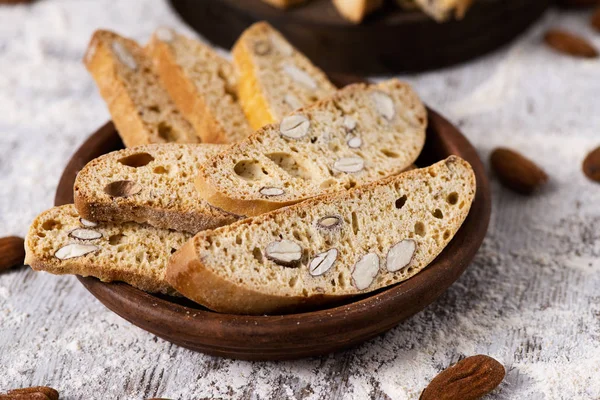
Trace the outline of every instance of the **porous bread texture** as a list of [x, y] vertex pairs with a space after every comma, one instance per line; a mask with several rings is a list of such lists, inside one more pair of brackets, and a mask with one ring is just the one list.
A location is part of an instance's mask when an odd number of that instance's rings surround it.
[[383, 5], [383, 0], [333, 0], [333, 3], [340, 14], [343, 17], [349, 21], [355, 23], [360, 23], [369, 14], [379, 8]]
[[207, 45], [179, 34], [171, 29], [164, 27], [156, 31], [146, 48], [153, 58], [155, 67], [164, 86], [182, 113], [193, 125], [198, 135], [204, 143], [230, 143], [239, 141], [253, 132], [238, 101], [236, 77], [231, 64]]
[[[295, 203], [322, 193], [346, 189], [402, 172], [416, 160], [424, 145], [427, 120], [425, 107], [408, 84], [393, 79], [374, 85], [358, 84], [347, 86], [330, 98], [296, 111], [284, 119], [282, 123], [267, 126], [202, 165], [195, 183], [202, 197], [214, 206], [239, 215], [253, 216]], [[299, 121], [304, 121], [291, 131], [295, 133], [306, 131], [305, 136], [294, 138], [282, 135], [286, 128], [293, 127]]]
[[272, 6], [282, 9], [286, 9], [295, 6], [303, 4], [308, 2], [310, 0], [264, 0], [262, 1]]
[[[78, 173], [74, 186], [74, 194], [75, 206], [82, 217], [95, 221], [147, 223], [158, 228], [196, 233], [202, 230], [213, 228], [235, 222], [239, 217], [215, 208], [201, 198], [193, 183], [193, 178], [197, 175], [199, 165], [226, 148], [226, 146], [213, 144], [155, 144], [136, 147], [109, 153], [92, 160]], [[132, 182], [128, 187], [135, 187], [136, 191], [110, 190], [116, 182]]]
[[[321, 196], [296, 205], [198, 234], [173, 255], [167, 268], [167, 281], [183, 295], [215, 311], [239, 314], [260, 314], [293, 312], [338, 301], [347, 297], [370, 292], [409, 279], [431, 263], [455, 235], [469, 212], [476, 190], [475, 176], [469, 164], [458, 157], [452, 156], [427, 168], [414, 170], [348, 191]], [[300, 259], [294, 264], [274, 261], [272, 249], [278, 243], [287, 243], [289, 258]], [[330, 265], [319, 264], [328, 253], [336, 260]], [[372, 268], [364, 273], [364, 265]], [[339, 224], [330, 224], [337, 219]]]
[[[169, 257], [191, 237], [189, 234], [159, 229], [131, 222], [120, 224], [102, 223], [94, 224], [81, 219], [74, 206], [71, 204], [53, 208], [42, 213], [33, 221], [26, 238], [26, 257], [25, 262], [35, 270], [49, 272], [55, 274], [72, 274], [95, 277], [105, 282], [122, 281], [147, 292], [174, 294], [175, 292], [165, 280], [166, 267]], [[97, 247], [97, 249], [81, 256], [59, 260], [56, 255], [59, 250], [71, 244]], [[82, 240], [72, 236], [82, 229], [101, 235], [98, 239]]]
[[413, 9], [415, 6], [421, 9], [426, 13], [439, 22], [447, 21], [453, 14], [456, 19], [462, 19], [468, 9], [472, 4], [474, 0], [396, 0], [397, 4], [404, 8], [408, 8]]
[[321, 70], [312, 64], [310, 60], [293, 47], [281, 34], [266, 22], [257, 22], [244, 31], [232, 48], [233, 61], [238, 77], [238, 88], [239, 100], [251, 126], [255, 130], [272, 123], [279, 122], [284, 116], [297, 109], [333, 94], [336, 89]]
[[85, 65], [95, 81], [107, 105], [115, 125], [126, 147], [132, 147], [145, 144], [174, 142], [181, 143], [198, 143], [199, 141], [192, 126], [180, 113], [165, 90], [160, 84], [150, 59], [136, 42], [109, 31], [99, 30], [94, 33], [84, 58]]

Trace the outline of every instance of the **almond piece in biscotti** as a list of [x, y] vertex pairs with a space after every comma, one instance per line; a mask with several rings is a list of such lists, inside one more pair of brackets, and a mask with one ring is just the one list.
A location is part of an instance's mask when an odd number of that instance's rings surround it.
[[137, 64], [133, 56], [120, 42], [114, 41], [112, 44], [112, 48], [118, 59], [121, 63], [125, 65], [132, 70], [137, 70]]
[[302, 247], [295, 242], [288, 240], [282, 240], [273, 242], [266, 246], [265, 254], [267, 258], [282, 266], [292, 266], [301, 260], [302, 254]]
[[333, 169], [340, 172], [351, 173], [361, 172], [364, 168], [364, 160], [356, 155], [351, 157], [347, 157], [341, 158], [334, 163]]
[[262, 195], [270, 197], [279, 196], [280, 196], [286, 193], [283, 189], [274, 187], [264, 187], [259, 190], [259, 191]]
[[395, 245], [389, 250], [386, 261], [386, 266], [388, 271], [392, 272], [396, 272], [409, 265], [416, 251], [416, 242], [411, 239], [406, 239], [401, 241]]
[[352, 272], [352, 278], [354, 286], [358, 289], [361, 290], [367, 289], [372, 283], [379, 271], [379, 265], [380, 263], [378, 255], [374, 253], [369, 253], [364, 256], [356, 263]]
[[69, 235], [70, 237], [82, 240], [96, 240], [101, 238], [102, 234], [99, 232], [91, 229], [79, 228], [70, 232]]
[[303, 137], [308, 133], [310, 126], [310, 122], [306, 116], [300, 115], [291, 115], [284, 118], [283, 119], [280, 124], [280, 131], [281, 135], [287, 138], [294, 139], [299, 139]]
[[93, 252], [99, 250], [98, 246], [90, 244], [71, 243], [63, 247], [56, 251], [55, 257], [61, 260], [64, 260], [72, 258], [80, 257]]
[[338, 255], [338, 250], [334, 248], [327, 251], [319, 254], [314, 257], [309, 264], [309, 271], [312, 276], [319, 276], [324, 274], [331, 269], [337, 259]]
[[141, 185], [136, 182], [127, 180], [113, 182], [105, 186], [104, 190], [106, 194], [112, 197], [127, 197], [132, 196], [139, 193], [142, 189]]

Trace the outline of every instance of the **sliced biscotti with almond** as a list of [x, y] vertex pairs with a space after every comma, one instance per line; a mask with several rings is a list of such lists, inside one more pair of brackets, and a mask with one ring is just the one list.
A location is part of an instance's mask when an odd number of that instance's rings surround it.
[[131, 147], [144, 144], [173, 142], [180, 143], [198, 143], [199, 140], [192, 126], [180, 113], [166, 91], [161, 85], [150, 58], [136, 42], [109, 31], [97, 30], [93, 36], [83, 61], [95, 81], [107, 105], [115, 125], [125, 145]]
[[474, 0], [395, 0], [401, 7], [413, 9], [416, 6], [439, 22], [445, 21], [453, 16], [458, 19], [462, 19], [468, 9], [472, 4]]
[[140, 223], [147, 223], [155, 227], [195, 233], [231, 223], [239, 219], [239, 217], [215, 208], [201, 198], [193, 183], [193, 179], [198, 173], [199, 165], [226, 148], [226, 146], [213, 144], [155, 144], [136, 147], [109, 153], [91, 161], [79, 172], [74, 185], [74, 197], [77, 210], [82, 217], [92, 220], [118, 223], [132, 221]]
[[244, 314], [255, 314], [289, 312], [334, 302], [344, 298], [373, 291], [408, 279], [430, 264], [455, 235], [469, 212], [476, 190], [475, 176], [469, 164], [455, 155], [426, 168], [414, 170], [351, 190], [318, 197], [299, 204], [209, 231], [201, 232], [174, 254], [169, 262], [166, 279], [181, 294], [215, 311]]
[[309, 59], [292, 46], [281, 34], [266, 22], [260, 22], [252, 25], [242, 34], [232, 49], [233, 60], [238, 76], [238, 88], [239, 100], [253, 129], [258, 129], [268, 124], [278, 122], [286, 115], [292, 111], [333, 94], [336, 89], [323, 72], [311, 63]]
[[202, 165], [196, 183], [201, 196], [213, 205], [235, 214], [253, 216], [307, 199], [323, 193], [347, 189], [402, 172], [416, 160], [424, 144], [427, 119], [425, 107], [410, 86], [397, 80], [393, 79], [374, 85], [358, 84], [347, 86], [332, 97], [286, 116], [280, 123], [267, 126]]
[[194, 127], [199, 137], [206, 143], [230, 143], [239, 141], [253, 132], [238, 101], [236, 77], [231, 64], [207, 45], [179, 34], [171, 29], [162, 27], [156, 31], [147, 47], [148, 52], [152, 55], [156, 69], [164, 86], [177, 106]]
[[384, 2], [383, 0], [331, 0], [342, 17], [354, 23], [360, 23], [369, 14], [382, 6]]
[[133, 223], [115, 224], [94, 222], [81, 218], [72, 204], [53, 208], [40, 214], [33, 222], [26, 238], [26, 264], [30, 265], [34, 270], [45, 271], [55, 274], [72, 274], [95, 277], [105, 282], [122, 281], [145, 291], [169, 294], [173, 294], [174, 290], [165, 280], [166, 267], [169, 257], [191, 237], [189, 234], [154, 228], [150, 226]]

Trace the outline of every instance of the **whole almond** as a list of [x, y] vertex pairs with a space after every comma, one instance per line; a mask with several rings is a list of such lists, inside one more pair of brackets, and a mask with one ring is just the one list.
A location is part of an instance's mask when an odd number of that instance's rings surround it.
[[548, 182], [548, 176], [544, 171], [533, 162], [515, 151], [505, 148], [497, 148], [492, 153], [490, 157], [491, 166], [502, 184], [516, 192], [523, 194], [530, 194], [543, 185]]
[[16, 266], [23, 265], [25, 254], [24, 243], [24, 239], [18, 237], [12, 236], [8, 237], [0, 238], [0, 271]]
[[565, 31], [556, 29], [553, 29], [546, 32], [544, 39], [547, 44], [554, 49], [559, 52], [570, 55], [574, 57], [587, 58], [594, 58], [598, 57], [598, 52], [596, 48], [585, 39], [581, 37]]
[[600, 183], [600, 146], [588, 154], [583, 163], [583, 170], [586, 176], [591, 180]]
[[438, 374], [424, 390], [418, 400], [473, 400], [478, 399], [494, 390], [502, 381], [505, 375], [505, 369], [499, 362], [489, 356], [481, 355], [478, 355], [466, 358]]
[[593, 14], [590, 22], [592, 26], [596, 31], [600, 32], [600, 8], [597, 8], [594, 12]]
[[15, 389], [10, 391], [5, 395], [0, 395], [0, 400], [5, 399], [26, 399], [55, 400], [59, 400], [59, 393], [54, 389], [50, 387], [42, 386], [35, 387], [31, 387], [27, 388]]

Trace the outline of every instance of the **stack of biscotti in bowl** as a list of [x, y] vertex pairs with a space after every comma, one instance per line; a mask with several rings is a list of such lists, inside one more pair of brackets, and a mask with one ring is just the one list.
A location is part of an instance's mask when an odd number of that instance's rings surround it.
[[79, 172], [74, 187], [74, 204], [54, 208], [39, 215], [33, 223], [26, 240], [27, 262], [35, 270], [95, 277], [107, 282], [122, 281], [147, 292], [184, 296], [212, 310], [237, 314], [266, 314], [295, 312], [324, 306], [393, 285], [415, 275], [433, 261], [455, 235], [468, 213], [475, 194], [475, 177], [469, 164], [455, 156], [419, 170], [413, 165], [424, 147], [427, 121], [426, 109], [410, 86], [395, 79], [373, 84], [353, 84], [337, 90], [324, 74], [268, 24], [258, 23], [248, 29], [233, 47], [233, 63], [218, 56], [210, 47], [165, 28], [158, 29], [145, 48], [110, 31], [96, 31], [84, 60], [110, 110], [115, 125], [127, 148], [93, 159]]

